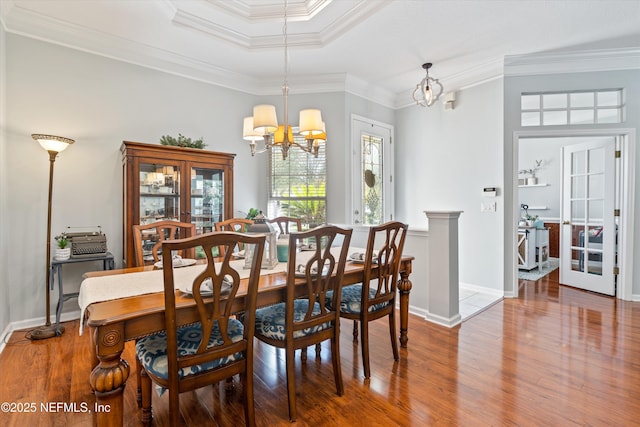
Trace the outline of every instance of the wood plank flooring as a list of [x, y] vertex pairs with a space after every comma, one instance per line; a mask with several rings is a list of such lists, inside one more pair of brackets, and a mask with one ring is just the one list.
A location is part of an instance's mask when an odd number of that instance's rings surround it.
[[[520, 298], [504, 300], [453, 329], [431, 324], [415, 316], [410, 317], [408, 349], [401, 349], [401, 361], [393, 362], [385, 320], [374, 322], [371, 328], [371, 380], [363, 379], [359, 349], [351, 340], [351, 323], [343, 320], [341, 346], [345, 396], [337, 397], [333, 383], [329, 348], [325, 345], [318, 361], [310, 348], [307, 363], [296, 360], [298, 405], [298, 426], [348, 425], [353, 426], [556, 426], [560, 425], [627, 426], [640, 424], [640, 303], [631, 303], [559, 285], [557, 271], [535, 282], [521, 281]], [[83, 411], [83, 405], [92, 410], [95, 401], [88, 382], [90, 366], [88, 335], [78, 336], [78, 321], [67, 323], [64, 336], [39, 342], [25, 341], [23, 331], [14, 333], [0, 357], [0, 402], [10, 402], [15, 410], [36, 404], [35, 413], [0, 413], [0, 426], [85, 426], [94, 424], [93, 413]], [[284, 353], [257, 342], [255, 363], [256, 415], [258, 426], [289, 426], [287, 407]], [[235, 426], [245, 424], [238, 389], [226, 392], [223, 383], [180, 395], [183, 425], [195, 426], [206, 425]], [[135, 401], [135, 379], [132, 372], [125, 393], [125, 425], [138, 427], [140, 412]], [[154, 395], [154, 426], [168, 426], [167, 398]], [[124, 356], [134, 367], [133, 348], [130, 342]], [[77, 412], [53, 405], [49, 402], [76, 406]], [[50, 411], [46, 413], [40, 405], [48, 403]]]

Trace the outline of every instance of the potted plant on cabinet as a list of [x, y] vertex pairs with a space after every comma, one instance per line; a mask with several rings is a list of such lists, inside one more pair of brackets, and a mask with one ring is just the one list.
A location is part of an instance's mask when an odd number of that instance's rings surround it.
[[57, 260], [66, 260], [70, 258], [71, 253], [71, 249], [69, 245], [69, 240], [65, 233], [61, 233], [60, 235], [54, 237], [57, 242], [57, 247], [55, 251], [54, 258]]

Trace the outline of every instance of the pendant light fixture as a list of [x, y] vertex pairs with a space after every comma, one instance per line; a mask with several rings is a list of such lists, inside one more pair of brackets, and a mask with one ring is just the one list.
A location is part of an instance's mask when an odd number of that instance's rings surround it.
[[[272, 148], [279, 147], [282, 152], [283, 159], [287, 158], [289, 149], [294, 146], [317, 157], [320, 144], [325, 143], [326, 139], [325, 125], [322, 119], [321, 111], [317, 109], [304, 109], [299, 112], [299, 134], [305, 138], [307, 144], [300, 144], [295, 141], [291, 124], [289, 123], [288, 110], [288, 95], [289, 91], [288, 80], [288, 51], [287, 14], [288, 1], [284, 0], [284, 24], [283, 28], [284, 42], [284, 80], [282, 90], [284, 102], [284, 124], [278, 124], [275, 105], [262, 104], [254, 106], [253, 115], [244, 118], [243, 127], [243, 139], [249, 141], [252, 157], [257, 153], [262, 153]], [[264, 149], [257, 151], [257, 144], [258, 140], [264, 140]]]
[[413, 93], [413, 98], [419, 106], [426, 107], [433, 105], [443, 93], [443, 87], [439, 80], [429, 76], [429, 70], [432, 66], [432, 63], [426, 63], [421, 66], [426, 71], [426, 75], [421, 82], [416, 85], [416, 88]]

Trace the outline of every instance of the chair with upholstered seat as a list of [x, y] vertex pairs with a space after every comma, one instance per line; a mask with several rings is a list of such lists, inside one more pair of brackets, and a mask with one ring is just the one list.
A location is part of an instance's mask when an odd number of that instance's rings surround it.
[[[136, 266], [145, 266], [145, 251], [149, 256], [149, 248], [145, 250], [146, 242], [150, 241], [154, 243], [150, 251], [153, 260], [148, 260], [150, 264], [160, 261], [161, 247], [164, 241], [195, 236], [196, 232], [195, 224], [168, 220], [164, 220], [148, 224], [133, 225], [133, 231]], [[185, 258], [193, 258], [195, 251], [190, 250], [180, 254]]]
[[[162, 250], [167, 253], [176, 250], [187, 250], [201, 246], [206, 256], [206, 264], [187, 268], [199, 269], [187, 279], [184, 269], [176, 276], [171, 258], [163, 258], [163, 269], [166, 330], [139, 339], [136, 343], [136, 355], [142, 368], [142, 419], [145, 424], [151, 422], [151, 381], [168, 390], [170, 425], [177, 426], [179, 421], [179, 394], [218, 382], [239, 374], [243, 393], [245, 424], [249, 426], [255, 425], [253, 390], [253, 342], [256, 300], [260, 271], [260, 266], [266, 237], [226, 232], [218, 232], [163, 243]], [[232, 263], [231, 249], [238, 243], [253, 245], [254, 258], [248, 273], [243, 267], [235, 268]], [[183, 292], [175, 289], [187, 289], [197, 307], [196, 322], [185, 323], [184, 315], [179, 314], [175, 306], [181, 302]], [[242, 282], [247, 282], [247, 293], [243, 295], [245, 314], [242, 321], [234, 317], [232, 311]], [[225, 257], [216, 257], [219, 246], [227, 249]]]
[[[408, 226], [399, 222], [388, 222], [379, 226], [372, 226], [369, 230], [367, 246], [361, 257], [364, 264], [364, 281], [360, 284], [343, 287], [340, 302], [340, 317], [354, 320], [353, 337], [356, 342], [358, 334], [358, 321], [360, 325], [361, 346], [364, 374], [365, 378], [370, 378], [370, 367], [368, 325], [370, 321], [388, 317], [393, 355], [395, 361], [399, 360], [396, 334], [395, 317], [396, 291], [399, 273], [400, 260], [402, 256], [405, 238]], [[349, 254], [352, 259], [354, 254]]]
[[[214, 226], [216, 231], [246, 232], [250, 226], [255, 222], [251, 219], [239, 218], [231, 218], [226, 220], [214, 223]], [[238, 244], [238, 246], [233, 250], [234, 252], [243, 250], [244, 248], [242, 244]], [[223, 252], [221, 248], [220, 254], [221, 256], [225, 254]]]
[[[281, 234], [289, 234], [294, 231], [298, 232], [302, 231], [302, 226], [301, 219], [292, 217], [285, 216], [282, 216], [267, 220], [267, 222], [277, 225], [279, 229]], [[294, 225], [295, 226], [295, 230], [292, 229]]]
[[[309, 231], [289, 234], [289, 243], [286, 293], [285, 302], [258, 309], [255, 316], [256, 325], [255, 336], [260, 340], [275, 347], [285, 349], [289, 415], [291, 421], [295, 421], [297, 415], [295, 385], [295, 351], [330, 339], [334, 379], [338, 396], [344, 393], [339, 352], [339, 328], [340, 324], [339, 311], [331, 309], [326, 299], [326, 292], [333, 286], [339, 286], [343, 278], [347, 254], [352, 231], [334, 226], [323, 226]], [[297, 249], [303, 241], [316, 249], [299, 253]], [[340, 303], [340, 293], [335, 293], [332, 305], [338, 307]], [[332, 248], [334, 242], [342, 239], [341, 245]]]

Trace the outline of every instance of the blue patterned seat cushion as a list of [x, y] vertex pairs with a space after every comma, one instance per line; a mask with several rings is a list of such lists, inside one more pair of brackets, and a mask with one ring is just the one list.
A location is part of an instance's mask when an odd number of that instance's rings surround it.
[[[285, 340], [285, 303], [281, 303], [256, 310], [255, 325], [255, 333], [272, 339], [281, 340]], [[309, 299], [296, 299], [294, 302], [294, 322], [298, 322], [303, 320], [309, 306]], [[295, 331], [293, 334], [294, 339], [309, 335], [330, 327], [329, 323], [324, 323], [314, 327]], [[314, 315], [320, 314], [320, 305], [316, 302], [312, 311]]]
[[[136, 344], [136, 354], [146, 371], [164, 379], [168, 379], [167, 343], [166, 332], [164, 331], [139, 339]], [[181, 327], [177, 331], [178, 351], [181, 356], [196, 353], [202, 334], [201, 323]], [[203, 371], [210, 370], [243, 358], [240, 352], [235, 354], [203, 364], [182, 368], [179, 372], [179, 379]], [[229, 322], [227, 330], [229, 335], [233, 342], [237, 342], [243, 339], [244, 325], [239, 321], [232, 318]], [[208, 347], [224, 344], [223, 343], [217, 320], [212, 327], [212, 333], [208, 343]]]
[[[340, 307], [340, 312], [347, 313], [357, 314], [361, 312], [361, 308], [362, 284], [357, 284], [348, 286], [342, 288], [342, 293]], [[380, 303], [369, 307], [369, 312], [374, 312], [386, 307], [389, 303]], [[333, 299], [333, 291], [328, 291], [326, 296], [328, 302], [328, 306], [330, 306]], [[369, 291], [369, 298], [372, 299], [376, 297], [376, 289], [370, 288]]]

